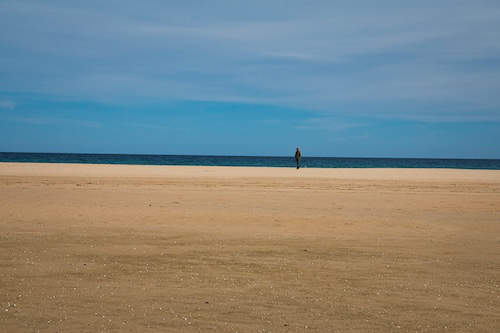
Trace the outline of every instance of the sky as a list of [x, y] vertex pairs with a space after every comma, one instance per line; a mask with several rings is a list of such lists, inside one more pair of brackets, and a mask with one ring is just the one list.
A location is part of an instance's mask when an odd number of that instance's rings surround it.
[[500, 1], [293, 1], [140, 1], [0, 0], [0, 152], [35, 152], [238, 155], [292, 155], [299, 145], [304, 156], [385, 157], [500, 158]]

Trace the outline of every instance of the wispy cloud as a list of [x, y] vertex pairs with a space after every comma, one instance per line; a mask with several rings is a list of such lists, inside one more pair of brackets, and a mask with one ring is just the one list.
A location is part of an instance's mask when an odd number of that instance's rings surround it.
[[45, 116], [15, 116], [13, 117], [3, 117], [4, 120], [35, 125], [68, 125], [84, 127], [91, 128], [96, 128], [101, 127], [100, 122], [77, 119], [72, 119], [55, 117]]
[[10, 100], [0, 100], [0, 109], [6, 109], [11, 110], [15, 108], [16, 107], [16, 103], [14, 101]]
[[367, 126], [365, 123], [349, 121], [344, 120], [337, 117], [317, 117], [306, 119], [296, 126], [297, 129], [306, 130], [325, 130], [329, 132], [343, 132], [350, 129], [362, 127]]

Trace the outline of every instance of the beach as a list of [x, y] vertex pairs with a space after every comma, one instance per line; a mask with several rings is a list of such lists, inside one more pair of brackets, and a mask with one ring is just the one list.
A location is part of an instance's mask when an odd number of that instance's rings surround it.
[[0, 163], [0, 331], [16, 332], [388, 332], [500, 332], [500, 170], [420, 169], [341, 169], [112, 165], [22, 163]]

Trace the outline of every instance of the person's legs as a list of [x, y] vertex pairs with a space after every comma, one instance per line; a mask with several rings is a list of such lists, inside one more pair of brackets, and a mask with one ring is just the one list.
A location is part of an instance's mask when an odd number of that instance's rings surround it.
[[299, 159], [296, 159], [296, 168], [299, 169]]

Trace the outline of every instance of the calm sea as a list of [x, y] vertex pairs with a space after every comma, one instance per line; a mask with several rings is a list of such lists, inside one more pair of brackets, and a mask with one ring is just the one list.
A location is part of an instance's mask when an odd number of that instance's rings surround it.
[[[28, 162], [61, 163], [110, 164], [157, 165], [185, 165], [208, 166], [245, 166], [268, 167], [295, 167], [295, 162], [292, 156], [283, 157], [259, 156], [214, 156], [192, 155], [155, 155], [109, 154], [79, 154], [57, 153], [24, 153], [0, 152], [0, 162]], [[500, 170], [500, 159], [446, 159], [400, 158], [352, 158], [330, 157], [310, 157], [304, 156], [301, 161], [302, 167], [317, 168], [443, 168], [466, 169], [489, 169]]]

